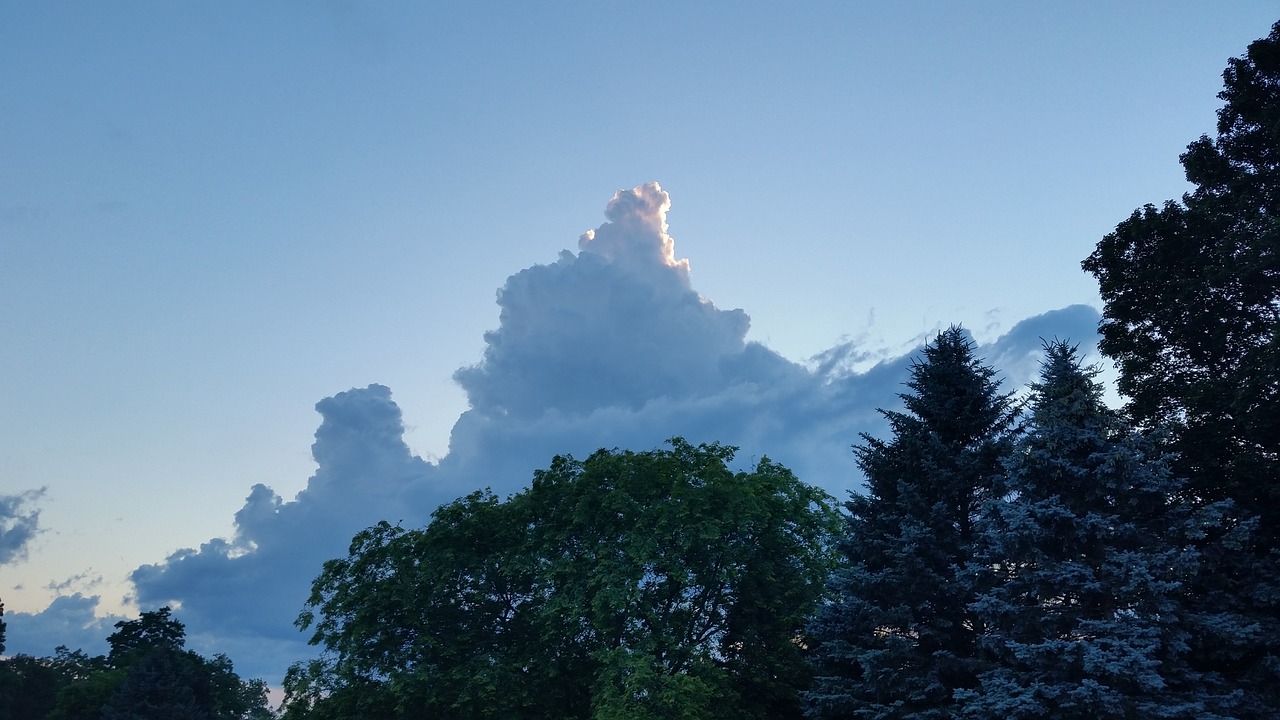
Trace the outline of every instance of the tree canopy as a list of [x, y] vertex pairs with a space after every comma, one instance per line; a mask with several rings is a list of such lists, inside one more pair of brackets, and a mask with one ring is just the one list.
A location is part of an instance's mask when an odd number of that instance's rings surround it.
[[267, 705], [266, 685], [260, 680], [244, 681], [235, 673], [231, 661], [221, 654], [209, 660], [185, 648], [185, 626], [171, 617], [169, 607], [142, 613], [138, 620], [120, 621], [109, 638], [110, 656], [91, 658], [81, 651], [58, 647], [54, 658], [36, 658], [24, 655], [0, 661], [0, 720], [237, 720], [265, 720], [274, 716]]
[[1249, 697], [1263, 699], [1254, 716], [1268, 716], [1280, 703], [1280, 250], [1280, 25], [1276, 23], [1269, 36], [1252, 43], [1244, 56], [1231, 59], [1226, 70], [1215, 139], [1202, 135], [1180, 158], [1194, 190], [1160, 207], [1145, 205], [1104, 238], [1082, 266], [1097, 277], [1105, 304], [1100, 350], [1118, 362], [1120, 391], [1128, 398], [1127, 410], [1141, 428], [1168, 431], [1173, 471], [1187, 481], [1185, 492], [1202, 503], [1231, 502], [1229, 533], [1204, 538], [1201, 550], [1214, 555], [1195, 582], [1195, 662], [1204, 672], [1221, 672]]
[[995, 371], [975, 356], [972, 342], [959, 327], [940, 332], [912, 368], [907, 392], [901, 395], [906, 412], [882, 411], [890, 424], [893, 438], [885, 440], [863, 435], [864, 444], [856, 448], [858, 462], [867, 477], [866, 494], [851, 496], [841, 553], [845, 564], [832, 578], [833, 602], [822, 607], [810, 629], [817, 645], [814, 657], [817, 679], [806, 697], [813, 718], [952, 718], [955, 689], [975, 686], [981, 665], [978, 650], [979, 632], [970, 607], [974, 590], [963, 570], [972, 560], [977, 538], [975, 521], [1008, 448], [1007, 432], [1014, 418], [1009, 397], [999, 392]]
[[1059, 340], [1047, 344], [1040, 382], [1032, 386], [1028, 418], [980, 519], [982, 535], [971, 570], [980, 589], [972, 607], [984, 632], [980, 643], [990, 666], [980, 674], [978, 687], [957, 693], [966, 718], [1223, 718], [1235, 709], [1236, 699], [1187, 666], [1188, 628], [1182, 617], [1184, 581], [1193, 574], [1200, 556], [1183, 541], [1218, 516], [1193, 513], [1155, 444], [1131, 430], [1118, 413], [1104, 406], [1096, 369], [1084, 368], [1074, 346]]
[[[1105, 307], [1099, 349], [1118, 364], [1123, 410], [1107, 408], [1097, 376], [1068, 341], [1047, 341], [1041, 373], [1025, 402], [1015, 403], [960, 327], [940, 331], [911, 367], [900, 410], [882, 410], [889, 436], [862, 435], [853, 452], [867, 484], [838, 510], [832, 498], [767, 458], [735, 471], [736, 448], [671, 439], [669, 448], [640, 452], [601, 449], [584, 460], [562, 455], [534, 474], [530, 488], [503, 499], [484, 489], [439, 507], [420, 530], [380, 522], [353, 537], [347, 556], [324, 563], [297, 622], [321, 652], [288, 670], [284, 714], [294, 720], [443, 717], [471, 720], [795, 719], [1109, 718], [1256, 719], [1280, 717], [1280, 28], [1279, 24], [1226, 67], [1216, 136], [1197, 139], [1180, 158], [1194, 189], [1179, 200], [1141, 207], [1103, 238], [1082, 266], [1098, 279]], [[208, 659], [186, 648], [185, 626], [164, 607], [116, 624], [105, 658], [59, 647], [54, 658], [0, 657], [0, 720], [247, 720], [271, 717], [263, 682], [241, 680], [224, 654]], [[6, 630], [0, 602], [0, 654]]]
[[288, 717], [345, 717], [378, 711], [383, 718], [437, 714], [460, 718], [708, 718], [799, 718], [798, 690], [806, 681], [804, 623], [823, 595], [838, 518], [826, 493], [801, 483], [786, 468], [762, 458], [751, 471], [731, 471], [734, 448], [673, 440], [669, 449], [640, 452], [599, 451], [583, 461], [561, 456], [535, 475], [531, 488], [504, 500], [482, 491], [440, 508], [425, 528], [412, 531], [382, 523], [357, 535], [347, 558], [329, 561], [314, 584], [308, 610], [298, 621], [326, 651], [319, 660], [292, 668], [286, 682]]

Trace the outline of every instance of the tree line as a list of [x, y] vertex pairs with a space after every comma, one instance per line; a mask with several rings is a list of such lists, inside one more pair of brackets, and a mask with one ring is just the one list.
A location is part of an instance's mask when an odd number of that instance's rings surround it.
[[1274, 718], [1280, 715], [1280, 98], [1280, 23], [1226, 67], [1216, 138], [1200, 137], [1180, 158], [1194, 189], [1178, 201], [1141, 208], [1100, 241], [1082, 266], [1098, 279], [1104, 308], [1099, 350], [1117, 365], [1124, 409], [1108, 408], [1095, 370], [1067, 340], [1047, 340], [1040, 377], [1021, 401], [1005, 392], [961, 328], [941, 332], [913, 365], [899, 411], [885, 411], [889, 437], [864, 436], [854, 452], [867, 484], [838, 510], [831, 499], [765, 458], [750, 472], [731, 473], [732, 448], [673, 440], [670, 448], [642, 453], [601, 451], [584, 461], [557, 457], [528, 490], [504, 501], [482, 492], [440, 509], [420, 531], [382, 524], [357, 536], [348, 557], [327, 563], [298, 622], [324, 653], [288, 673], [285, 717], [628, 718]]
[[[261, 720], [275, 717], [267, 703], [267, 687], [261, 680], [244, 680], [234, 672], [231, 660], [222, 654], [207, 659], [185, 647], [185, 628], [166, 607], [143, 613], [135, 620], [116, 622], [115, 631], [107, 638], [110, 650], [107, 656], [92, 656], [60, 645], [49, 659], [20, 655], [0, 661], [0, 720]], [[3, 652], [3, 623], [0, 623], [0, 652]]]
[[[326, 562], [297, 622], [322, 652], [286, 674], [284, 718], [801, 718], [841, 719], [1044, 718], [1280, 718], [1280, 51], [1279, 23], [1226, 68], [1215, 137], [1201, 136], [1180, 158], [1194, 189], [1176, 201], [1142, 207], [1116, 227], [1081, 265], [1098, 280], [1104, 307], [1099, 350], [1116, 365], [1123, 409], [1106, 406], [1098, 374], [1069, 340], [1047, 339], [1039, 379], [1021, 395], [1007, 392], [960, 327], [939, 332], [912, 365], [899, 410], [885, 411], [887, 437], [863, 436], [853, 449], [867, 486], [842, 504], [766, 457], [734, 471], [735, 448], [672, 439], [668, 447], [644, 452], [600, 450], [584, 460], [557, 456], [524, 491], [503, 499], [483, 490], [442, 507], [418, 530], [382, 522], [355, 536], [347, 556]], [[240, 681], [222, 655], [208, 661], [182, 648], [182, 628], [164, 609], [118, 625], [106, 659], [60, 649], [55, 659], [10, 658], [0, 663], [0, 718], [266, 717], [261, 683]], [[32, 696], [12, 689], [39, 676], [57, 688], [48, 707], [15, 709]]]

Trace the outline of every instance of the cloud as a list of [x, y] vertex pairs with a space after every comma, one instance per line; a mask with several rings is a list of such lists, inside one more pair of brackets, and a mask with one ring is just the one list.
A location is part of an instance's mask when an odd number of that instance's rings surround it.
[[1097, 355], [1097, 329], [1100, 317], [1096, 309], [1086, 305], [1074, 305], [1062, 309], [1042, 314], [1019, 322], [995, 342], [983, 348], [985, 360], [1012, 380], [1015, 386], [1022, 386], [1037, 378], [1042, 358], [1042, 342], [1056, 338], [1078, 343], [1083, 356]]
[[65, 594], [77, 586], [85, 590], [101, 585], [103, 581], [103, 577], [99, 574], [94, 574], [91, 568], [90, 569], [67, 578], [61, 581], [52, 581], [45, 585], [45, 589], [51, 590], [61, 594]]
[[[315, 655], [292, 624], [325, 560], [345, 555], [353, 533], [380, 520], [421, 527], [437, 506], [486, 485], [503, 494], [519, 491], [555, 454], [585, 455], [601, 447], [650, 448], [677, 434], [694, 442], [717, 441], [739, 446], [743, 466], [765, 454], [841, 498], [860, 484], [851, 449], [861, 432], [884, 433], [877, 407], [894, 408], [913, 355], [883, 358], [853, 342], [842, 343], [802, 365], [746, 338], [750, 321], [743, 309], [720, 309], [693, 289], [689, 261], [677, 258], [666, 220], [671, 198], [655, 183], [616, 193], [605, 209], [606, 222], [580, 237], [577, 254], [566, 250], [551, 264], [534, 266], [513, 274], [499, 291], [500, 324], [486, 335], [482, 358], [455, 374], [471, 405], [453, 427], [449, 453], [434, 466], [413, 455], [404, 441], [402, 416], [388, 388], [377, 384], [342, 392], [315, 405], [322, 419], [311, 450], [318, 467], [302, 492], [288, 501], [263, 484], [250, 489], [229, 539], [216, 538], [133, 572], [137, 601], [145, 609], [170, 604], [187, 627], [190, 645], [201, 652], [227, 652], [243, 675], [278, 682], [289, 662]], [[1087, 346], [1096, 339], [1097, 311], [1080, 305], [1025, 320], [979, 352], [1002, 369], [1013, 389], [1035, 376], [1041, 337], [1072, 337]]]
[[[137, 568], [132, 575], [138, 604], [145, 609], [165, 605], [177, 606], [176, 616], [188, 625], [190, 645], [201, 652], [224, 652], [256, 674], [276, 681], [291, 661], [308, 657], [304, 638], [292, 625], [324, 560], [345, 554], [350, 538], [361, 529], [382, 518], [398, 519], [409, 505], [438, 504], [455, 496], [453, 489], [434, 494], [423, 489], [436, 485], [435, 468], [412, 454], [403, 440], [404, 427], [399, 407], [392, 401], [389, 388], [374, 384], [322, 400], [315, 407], [323, 418], [311, 449], [319, 468], [296, 498], [287, 502], [266, 486], [255, 484], [235, 518], [235, 534], [230, 540], [215, 538], [195, 549], [178, 550], [162, 562]], [[415, 524], [426, 517], [414, 516]]]
[[616, 194], [605, 211], [610, 221], [581, 237], [579, 255], [564, 251], [555, 264], [534, 266], [511, 276], [499, 292], [500, 328], [485, 334], [486, 346], [481, 362], [454, 374], [475, 410], [488, 416], [511, 415], [529, 420], [548, 412], [584, 413], [604, 406], [635, 409], [656, 398], [685, 398], [722, 390], [729, 379], [721, 365], [741, 356], [750, 320], [742, 310], [720, 310], [690, 288], [688, 260], [675, 260], [672, 239], [665, 233], [669, 197], [655, 182]]
[[604, 258], [612, 264], [641, 273], [650, 273], [661, 267], [669, 268], [675, 271], [672, 277], [679, 279], [685, 288], [689, 290], [689, 263], [687, 259], [676, 260], [674, 250], [674, 240], [668, 234], [667, 213], [670, 208], [670, 197], [655, 181], [632, 189], [617, 191], [605, 210], [605, 215], [609, 222], [594, 230], [589, 230], [579, 238], [579, 251]]
[[0, 566], [25, 559], [27, 546], [39, 531], [39, 519], [40, 511], [33, 506], [45, 494], [45, 487], [13, 495], [0, 495]]
[[52, 656], [57, 646], [64, 645], [71, 649], [81, 649], [91, 655], [105, 654], [108, 648], [107, 637], [113, 633], [115, 623], [129, 618], [109, 615], [100, 618], [95, 613], [101, 597], [96, 595], [88, 596], [78, 593], [56, 597], [46, 609], [38, 613], [6, 612], [4, 617], [6, 624], [6, 650], [12, 654], [27, 654], [41, 657]]

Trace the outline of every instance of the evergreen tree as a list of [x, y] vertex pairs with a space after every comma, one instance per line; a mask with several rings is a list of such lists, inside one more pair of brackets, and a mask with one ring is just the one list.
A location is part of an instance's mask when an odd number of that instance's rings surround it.
[[156, 646], [137, 656], [110, 698], [101, 710], [101, 720], [213, 720], [211, 694], [202, 659], [192, 653], [167, 646]]
[[1243, 57], [1231, 59], [1225, 73], [1215, 140], [1201, 136], [1180, 159], [1195, 190], [1160, 208], [1147, 205], [1106, 236], [1082, 266], [1098, 278], [1105, 306], [1100, 349], [1120, 366], [1119, 390], [1129, 398], [1128, 410], [1142, 428], [1169, 428], [1174, 472], [1188, 481], [1187, 494], [1202, 502], [1232, 501], [1230, 532], [1205, 537], [1201, 551], [1210, 555], [1191, 595], [1201, 601], [1194, 613], [1193, 662], [1205, 672], [1221, 672], [1246, 696], [1253, 709], [1241, 711], [1243, 717], [1276, 717], [1280, 712], [1280, 131], [1280, 22], [1267, 37], [1252, 43]]
[[1233, 710], [1234, 697], [1214, 697], [1214, 683], [1186, 667], [1188, 631], [1182, 618], [1183, 580], [1193, 571], [1197, 555], [1182, 544], [1190, 529], [1209, 519], [1192, 515], [1179, 497], [1180, 488], [1153, 447], [1103, 404], [1095, 369], [1082, 367], [1074, 346], [1056, 341], [1047, 345], [1040, 383], [1032, 385], [1030, 417], [1007, 463], [1007, 472], [982, 514], [982, 543], [972, 570], [983, 590], [973, 607], [985, 634], [982, 644], [994, 666], [980, 674], [980, 687], [959, 693], [965, 716], [975, 718], [1221, 718]]
[[982, 668], [978, 656], [979, 628], [972, 613], [973, 589], [964, 570], [974, 555], [977, 515], [1006, 454], [1012, 414], [1009, 396], [999, 393], [995, 371], [975, 357], [972, 343], [962, 330], [952, 326], [925, 348], [923, 360], [913, 365], [902, 412], [884, 412], [894, 436], [886, 442], [863, 434], [864, 444], [854, 449], [867, 481], [867, 494], [850, 498], [842, 553], [847, 562], [830, 583], [835, 600], [823, 608], [813, 623], [815, 682], [806, 699], [809, 714], [819, 718], [911, 718], [920, 720], [950, 718], [954, 713], [953, 691], [973, 687]]

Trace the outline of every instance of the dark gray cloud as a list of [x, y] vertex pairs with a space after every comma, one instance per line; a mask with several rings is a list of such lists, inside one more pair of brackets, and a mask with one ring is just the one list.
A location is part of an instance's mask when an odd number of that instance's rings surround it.
[[102, 574], [96, 574], [90, 569], [67, 578], [61, 581], [52, 581], [45, 585], [45, 589], [51, 590], [64, 595], [77, 588], [83, 591], [102, 585], [103, 579]]
[[1097, 329], [1100, 317], [1096, 309], [1086, 305], [1074, 305], [1068, 307], [1029, 318], [1018, 323], [995, 342], [982, 348], [985, 360], [990, 364], [999, 369], [1017, 386], [1025, 385], [1038, 377], [1044, 341], [1056, 339], [1068, 340], [1079, 344], [1083, 356], [1096, 355]]
[[[311, 451], [319, 467], [297, 498], [286, 500], [264, 485], [254, 485], [235, 519], [235, 535], [177, 552], [132, 574], [138, 601], [145, 609], [170, 603], [187, 625], [193, 648], [229, 653], [243, 674], [278, 682], [289, 662], [315, 654], [292, 625], [324, 560], [345, 554], [352, 534], [381, 519], [420, 527], [439, 504], [488, 485], [501, 495], [519, 490], [556, 454], [584, 455], [601, 447], [650, 448], [677, 434], [694, 442], [717, 441], [739, 446], [743, 466], [765, 453], [841, 498], [860, 484], [850, 447], [862, 432], [881, 433], [884, 426], [876, 408], [896, 407], [911, 354], [879, 360], [853, 342], [839, 345], [802, 365], [746, 339], [750, 319], [743, 310], [722, 310], [693, 290], [688, 260], [677, 260], [665, 220], [670, 198], [656, 183], [617, 193], [606, 209], [606, 223], [582, 236], [577, 254], [565, 250], [553, 264], [533, 266], [511, 276], [499, 292], [500, 326], [485, 334], [486, 348], [480, 362], [455, 374], [472, 406], [454, 424], [449, 453], [435, 466], [413, 455], [404, 441], [401, 415], [388, 388], [378, 385], [345, 391], [316, 404], [322, 419]], [[1081, 305], [1026, 320], [979, 352], [1003, 369], [1012, 389], [1035, 376], [1041, 337], [1069, 337], [1093, 343], [1098, 315]]]
[[95, 595], [88, 596], [78, 593], [56, 597], [46, 609], [38, 613], [6, 612], [6, 650], [12, 654], [28, 654], [41, 657], [52, 656], [57, 646], [64, 645], [71, 649], [81, 649], [91, 655], [106, 654], [108, 647], [106, 639], [114, 630], [114, 623], [127, 618], [110, 615], [99, 618], [95, 613], [101, 597]]
[[40, 512], [35, 506], [46, 490], [41, 488], [13, 495], [0, 495], [0, 566], [25, 559], [27, 546], [39, 531], [39, 518]]

